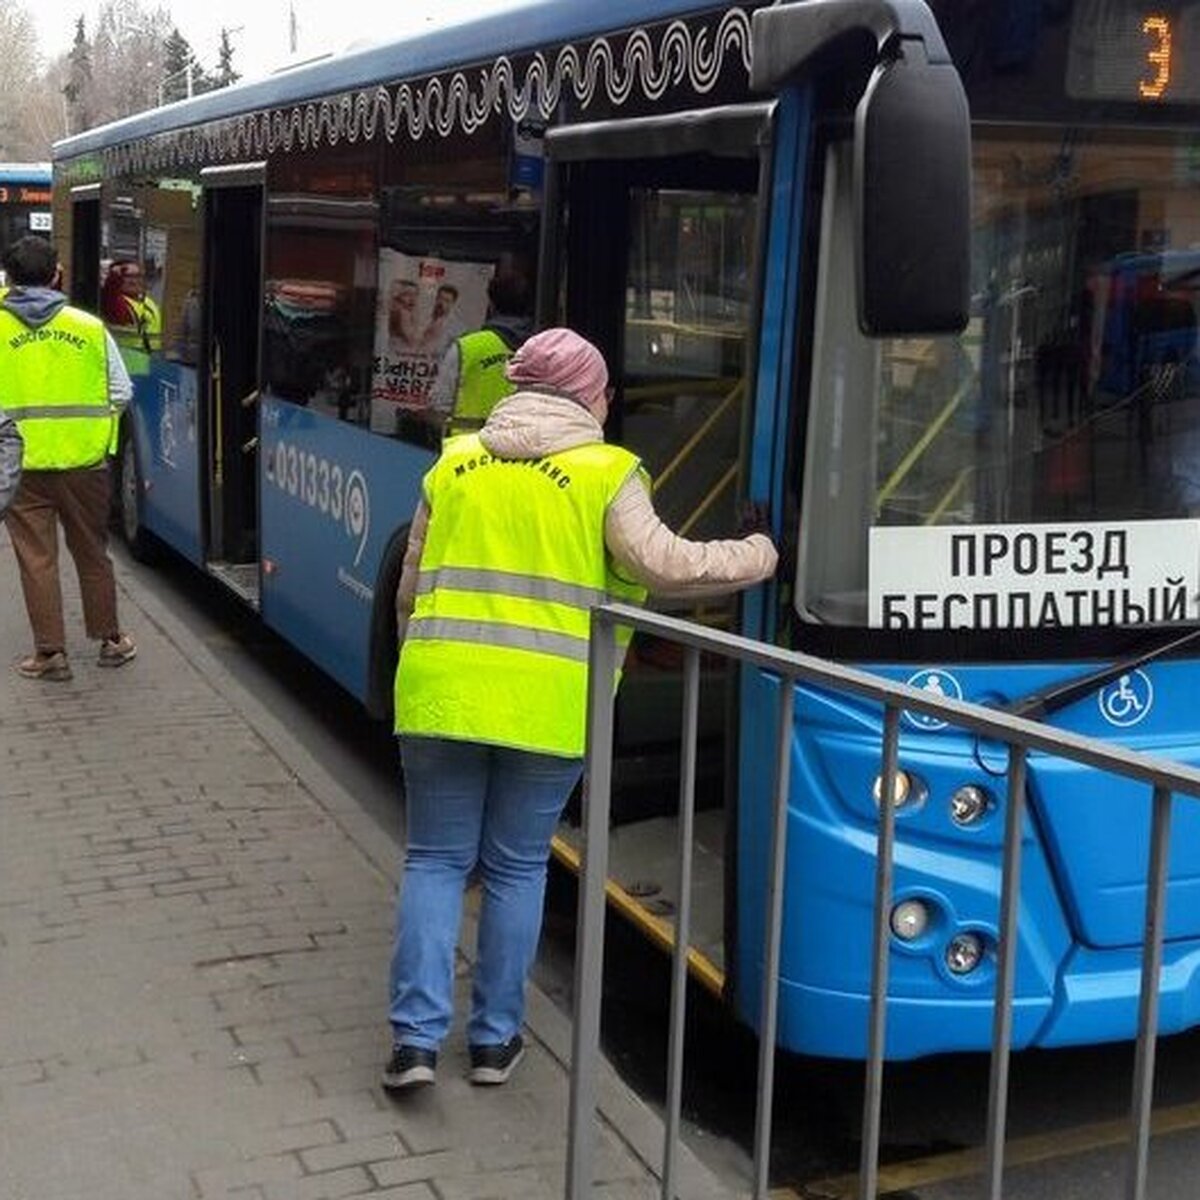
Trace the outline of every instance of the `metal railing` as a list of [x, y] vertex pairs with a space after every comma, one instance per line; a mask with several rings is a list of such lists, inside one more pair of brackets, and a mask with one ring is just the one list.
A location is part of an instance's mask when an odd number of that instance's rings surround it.
[[[780, 678], [766, 919], [752, 1190], [754, 1200], [768, 1196], [790, 763], [796, 683], [804, 683], [883, 704], [881, 797], [893, 797], [897, 773], [900, 715], [909, 710], [1006, 745], [1009, 759], [984, 1177], [989, 1200], [1002, 1198], [1023, 819], [1028, 752], [1038, 751], [1146, 784], [1153, 798], [1136, 1054], [1133, 1073], [1132, 1128], [1126, 1200], [1145, 1200], [1164, 932], [1165, 897], [1172, 795], [1200, 796], [1200, 771], [978, 705], [957, 701], [837, 664], [637, 608], [611, 604], [594, 610], [589, 662], [588, 747], [577, 947], [566, 1192], [567, 1200], [583, 1200], [590, 1195], [593, 1167], [614, 723], [613, 676], [619, 661], [616, 630], [625, 626], [684, 646], [678, 901], [669, 1025], [666, 1112], [660, 1195], [666, 1200], [679, 1196], [678, 1178], [687, 968], [691, 910], [691, 860], [701, 654], [715, 654], [768, 671]], [[895, 821], [894, 805], [881, 802], [876, 857], [872, 974], [858, 1198], [874, 1200], [878, 1184]]]

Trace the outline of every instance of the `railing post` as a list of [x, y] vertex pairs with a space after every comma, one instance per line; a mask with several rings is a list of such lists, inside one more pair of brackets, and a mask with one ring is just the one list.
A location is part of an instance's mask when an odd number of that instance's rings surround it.
[[776, 763], [770, 859], [765, 908], [766, 923], [759, 1036], [758, 1086], [754, 1150], [754, 1200], [766, 1200], [769, 1187], [771, 1128], [773, 1113], [774, 1066], [778, 1010], [778, 989], [783, 909], [784, 874], [789, 806], [791, 752], [794, 733], [795, 680], [785, 674], [780, 681], [780, 698], [776, 737]]
[[1006, 820], [1005, 827], [995, 1011], [994, 1015], [987, 1134], [987, 1174], [990, 1200], [1002, 1200], [1002, 1188], [1012, 1030], [1012, 1020], [1020, 888], [1021, 857], [1026, 773], [1026, 749], [1010, 743]]
[[567, 1200], [585, 1200], [591, 1189], [595, 1143], [596, 1082], [599, 1060], [609, 816], [611, 799], [614, 711], [614, 680], [617, 663], [616, 625], [603, 611], [593, 609], [589, 653], [586, 778], [583, 802], [584, 840], [579, 891], [574, 982], [574, 1008], [567, 1150]]
[[1172, 797], [1170, 791], [1160, 785], [1154, 788], [1139, 1013], [1139, 1024], [1135, 1065], [1132, 1115], [1134, 1134], [1126, 1195], [1129, 1200], [1143, 1200], [1146, 1188], [1153, 1093], [1165, 916], [1165, 895], [1170, 835]]
[[859, 1200], [875, 1200], [878, 1178], [878, 1157], [881, 1121], [883, 1064], [886, 1042], [886, 1001], [887, 997], [895, 819], [894, 797], [898, 754], [899, 710], [891, 704], [885, 708], [884, 720], [874, 910], [872, 979], [859, 1179]]
[[691, 888], [700, 676], [700, 650], [689, 648], [685, 651], [678, 846], [679, 867], [673, 960], [668, 1065], [667, 1112], [661, 1193], [664, 1200], [673, 1200], [677, 1196], [678, 1150], [680, 1136], [686, 1006], [691, 915]]

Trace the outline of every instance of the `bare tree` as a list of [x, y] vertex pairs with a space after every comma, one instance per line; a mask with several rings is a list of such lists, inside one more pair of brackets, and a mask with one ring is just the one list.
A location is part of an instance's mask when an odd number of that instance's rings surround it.
[[14, 161], [49, 161], [52, 143], [78, 129], [69, 123], [65, 86], [68, 75], [67, 55], [50, 63], [41, 74], [31, 77], [19, 111], [14, 118], [14, 139], [11, 152]]
[[15, 160], [29, 156], [20, 127], [21, 110], [28, 98], [31, 80], [38, 79], [40, 66], [36, 33], [30, 13], [16, 0], [0, 0], [0, 158]]
[[0, 0], [0, 160], [37, 161], [48, 159], [54, 140], [160, 105], [164, 100], [221, 87], [237, 80], [229, 31], [222, 28], [217, 69], [211, 74], [203, 69], [162, 4], [147, 8], [142, 0], [104, 0], [93, 37], [89, 37], [84, 15], [77, 16], [71, 49], [43, 65], [32, 19], [20, 0]]
[[159, 91], [164, 69], [164, 45], [174, 26], [166, 8], [145, 9], [139, 0], [104, 0], [92, 48], [92, 70], [96, 96], [95, 123], [104, 123], [154, 107], [159, 103]]

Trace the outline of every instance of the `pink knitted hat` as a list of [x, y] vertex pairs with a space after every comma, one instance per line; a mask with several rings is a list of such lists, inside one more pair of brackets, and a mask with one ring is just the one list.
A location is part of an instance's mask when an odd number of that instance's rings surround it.
[[506, 368], [506, 378], [519, 387], [545, 388], [565, 395], [589, 409], [604, 396], [609, 376], [603, 357], [595, 346], [571, 330], [564, 328], [551, 328], [531, 336], [515, 353]]

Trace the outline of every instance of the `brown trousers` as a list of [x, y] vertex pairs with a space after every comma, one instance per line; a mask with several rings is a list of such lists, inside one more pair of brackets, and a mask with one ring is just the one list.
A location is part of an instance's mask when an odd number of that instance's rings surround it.
[[63, 607], [58, 564], [58, 522], [62, 525], [66, 543], [78, 575], [87, 636], [97, 640], [119, 634], [115, 580], [106, 545], [111, 491], [108, 465], [99, 468], [25, 472], [16, 495], [5, 518], [18, 565], [25, 602], [37, 652], [54, 652], [66, 649]]

